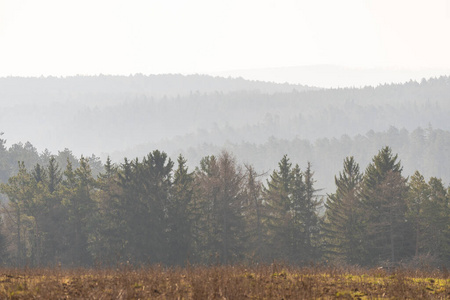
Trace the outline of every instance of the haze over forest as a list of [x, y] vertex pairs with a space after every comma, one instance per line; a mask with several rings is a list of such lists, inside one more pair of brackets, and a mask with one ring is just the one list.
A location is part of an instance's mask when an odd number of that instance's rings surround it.
[[450, 93], [450, 78], [445, 76], [406, 82], [401, 84], [386, 84], [375, 87], [327, 89], [298, 85], [245, 80], [241, 78], [225, 78], [202, 75], [136, 75], [129, 76], [88, 76], [27, 78], [9, 77], [0, 79], [0, 104], [2, 111], [0, 126], [8, 145], [29, 141], [40, 153], [47, 149], [54, 154], [67, 148], [77, 156], [94, 154], [104, 159], [109, 155], [117, 164], [124, 158], [142, 157], [156, 148], [165, 151], [173, 158], [182, 153], [191, 167], [196, 166], [202, 157], [228, 149], [242, 162], [253, 164], [260, 173], [270, 171], [282, 155], [287, 154], [301, 164], [311, 160], [319, 186], [329, 192], [333, 185], [333, 178], [340, 168], [340, 161], [352, 154], [363, 166], [368, 164], [373, 154], [382, 146], [389, 145], [402, 157], [406, 172], [418, 170], [429, 176], [437, 176], [450, 183], [450, 170], [444, 167], [449, 160], [450, 103], [447, 98]]
[[[267, 262], [281, 260], [294, 264], [326, 261], [343, 262], [371, 267], [387, 263], [402, 263], [414, 267], [423, 262], [433, 266], [448, 265], [450, 153], [450, 102], [450, 77], [446, 76], [374, 87], [330, 89], [199, 75], [161, 75], [105, 76], [90, 76], [25, 78], [11, 77], [0, 79], [2, 116], [0, 126], [5, 132], [0, 139], [0, 185], [3, 214], [0, 233], [0, 264], [38, 266], [59, 263], [65, 266], [93, 266], [95, 261], [108, 266], [123, 262], [137, 265], [157, 263], [182, 266], [188, 261], [201, 264], [210, 263], [215, 254], [221, 264], [250, 261]], [[5, 141], [9, 136], [30, 141], [13, 143]]]

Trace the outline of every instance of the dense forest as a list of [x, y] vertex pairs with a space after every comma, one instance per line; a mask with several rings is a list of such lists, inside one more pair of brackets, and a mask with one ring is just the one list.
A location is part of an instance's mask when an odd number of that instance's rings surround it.
[[[334, 191], [334, 182], [333, 178], [341, 169], [341, 158], [353, 155], [360, 164], [365, 165], [369, 164], [373, 154], [385, 145], [389, 145], [402, 159], [402, 164], [406, 173], [413, 174], [417, 169], [426, 177], [434, 176], [442, 179], [445, 184], [450, 183], [450, 131], [435, 129], [431, 127], [417, 128], [411, 132], [405, 129], [400, 130], [392, 126], [388, 130], [379, 132], [370, 131], [363, 135], [350, 136], [344, 135], [339, 138], [321, 138], [314, 141], [296, 138], [291, 140], [272, 137], [262, 144], [246, 142], [233, 143], [229, 142], [221, 146], [211, 143], [204, 143], [195, 147], [188, 147], [189, 138], [183, 139], [179, 147], [171, 148], [172, 142], [162, 142], [153, 148], [172, 149], [166, 152], [174, 161], [180, 153], [186, 158], [188, 167], [194, 169], [203, 157], [226, 150], [236, 155], [237, 164], [251, 164], [258, 173], [263, 173], [264, 180], [285, 153], [293, 160], [303, 165], [310, 161], [316, 173], [317, 186], [324, 194]], [[42, 165], [47, 164], [49, 157], [54, 154], [47, 149], [40, 153], [36, 147], [29, 142], [13, 144], [7, 148], [4, 138], [0, 158], [0, 182], [6, 182], [9, 177], [16, 174], [18, 170], [17, 161], [24, 161], [26, 166], [32, 166], [38, 163]], [[77, 162], [77, 156], [70, 150], [66, 148], [56, 152], [55, 157], [61, 168], [65, 168], [67, 157], [71, 160], [74, 167], [78, 167]], [[125, 153], [115, 153], [115, 157], [111, 156], [112, 160], [119, 161], [124, 157], [142, 157], [141, 153], [148, 152], [152, 145], [144, 145]], [[84, 155], [88, 159], [95, 176], [103, 170], [102, 161], [97, 155]], [[116, 157], [121, 154], [121, 158]]]
[[[234, 143], [227, 143], [221, 147], [211, 143], [205, 144], [195, 147], [181, 148], [170, 153], [170, 157], [176, 157], [177, 153], [181, 153], [190, 162], [198, 162], [202, 157], [212, 153], [219, 153], [223, 148], [235, 154], [239, 163], [251, 163], [260, 172], [270, 171], [282, 155], [287, 154], [294, 160], [302, 164], [311, 163], [316, 171], [316, 176], [318, 187], [326, 192], [332, 191], [334, 186], [333, 176], [338, 173], [341, 168], [341, 158], [348, 156], [354, 156], [361, 164], [366, 165], [371, 162], [372, 154], [385, 145], [389, 145], [402, 159], [402, 164], [406, 173], [412, 175], [416, 169], [428, 177], [437, 176], [445, 182], [450, 184], [450, 131], [446, 131], [429, 127], [425, 128], [417, 128], [411, 132], [405, 129], [400, 130], [391, 126], [388, 130], [380, 132], [370, 131], [363, 135], [350, 136], [344, 135], [339, 138], [321, 138], [314, 141], [296, 138], [290, 140], [272, 137], [267, 142], [260, 144], [246, 142]], [[139, 153], [143, 151], [143, 147], [134, 153]]]
[[0, 78], [0, 129], [5, 132], [0, 138], [0, 180], [1, 188], [0, 256], [2, 264], [17, 266], [110, 266], [118, 263], [170, 265], [284, 261], [294, 264], [325, 262], [370, 266], [391, 263], [449, 266], [450, 240], [449, 184], [450, 180], [450, 102], [450, 77], [431, 78], [427, 80], [360, 88], [329, 89], [196, 75], [131, 75], [127, 76], [92, 76], [25, 78]]
[[[450, 266], [450, 189], [437, 177], [426, 178], [417, 171], [412, 174], [404, 174], [400, 159], [389, 147], [383, 147], [372, 155], [371, 161], [363, 171], [353, 156], [345, 158], [340, 171], [336, 174], [334, 191], [324, 196], [316, 185], [315, 171], [309, 162], [301, 166], [284, 154], [268, 177], [260, 174], [250, 165], [238, 163], [233, 154], [223, 151], [218, 154], [203, 157], [195, 169], [190, 170], [184, 157], [180, 155], [175, 162], [164, 152], [156, 150], [140, 159], [125, 159], [119, 164], [108, 159], [97, 175], [98, 161], [96, 157], [76, 159], [67, 149], [57, 155], [38, 156], [40, 162], [28, 166], [23, 162], [18, 163], [17, 172], [0, 186], [5, 198], [2, 205], [0, 247], [2, 264], [19, 266], [113, 266], [123, 262], [138, 265], [156, 263], [168, 265], [201, 264], [285, 261], [294, 264], [325, 262], [371, 266], [390, 263], [399, 263], [413, 265]], [[7, 149], [3, 146], [2, 158], [10, 155], [18, 149]], [[25, 151], [32, 145], [20, 145]]]
[[450, 91], [450, 78], [446, 76], [421, 81], [361, 88], [327, 89], [313, 89], [298, 85], [278, 84], [237, 79], [194, 75], [190, 76], [172, 75], [134, 76], [79, 76], [64, 78], [0, 78], [0, 106], [2, 113], [0, 120], [0, 128], [9, 142], [30, 141], [35, 147], [52, 151], [69, 148], [77, 155], [97, 153], [104, 160], [109, 155], [116, 161], [126, 156], [139, 157], [146, 155], [149, 149], [162, 149], [174, 156], [182, 149], [202, 147], [205, 143], [220, 147], [228, 143], [238, 144], [243, 142], [261, 145], [268, 142], [270, 138], [291, 140], [296, 139], [307, 140], [313, 143], [319, 138], [338, 139], [345, 135], [351, 137], [367, 134], [371, 129], [375, 132], [386, 131], [392, 126], [412, 132], [418, 128], [433, 128], [449, 131], [450, 104], [448, 98]]
[[[12, 77], [0, 79], [0, 128], [9, 143], [8, 147], [28, 141], [41, 152], [47, 147], [52, 154], [68, 147], [75, 156], [97, 154], [104, 162], [108, 155], [116, 162], [125, 157], [142, 157], [152, 149], [163, 149], [172, 159], [181, 153], [187, 160], [190, 168], [194, 168], [201, 158], [224, 149], [236, 154], [238, 162], [252, 164], [258, 172], [270, 171], [282, 155], [286, 154], [303, 165], [309, 160], [316, 171], [319, 187], [329, 193], [334, 185], [332, 178], [340, 168], [339, 162], [342, 157], [353, 156], [364, 165], [370, 162], [370, 154], [387, 144], [401, 156], [405, 170], [409, 173], [419, 170], [427, 177], [436, 176], [450, 183], [450, 169], [445, 167], [449, 161], [450, 101], [450, 77], [444, 76], [425, 80], [360, 88], [318, 89], [299, 85], [279, 84], [233, 78], [224, 78], [201, 75], [173, 75], [90, 76], [26, 78]], [[26, 165], [38, 163], [36, 159]]]

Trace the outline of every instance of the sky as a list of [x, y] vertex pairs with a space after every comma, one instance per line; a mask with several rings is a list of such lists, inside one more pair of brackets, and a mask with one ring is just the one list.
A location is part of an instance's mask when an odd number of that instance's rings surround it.
[[198, 73], [215, 74], [219, 72], [319, 65], [330, 65], [360, 69], [374, 68], [411, 70], [424, 69], [450, 69], [450, 0], [317, 0], [311, 1], [291, 0], [163, 0], [88, 0], [0, 0], [0, 76], [57, 76], [115, 74], [127, 75], [136, 73], [151, 74], [171, 73], [192, 74]]

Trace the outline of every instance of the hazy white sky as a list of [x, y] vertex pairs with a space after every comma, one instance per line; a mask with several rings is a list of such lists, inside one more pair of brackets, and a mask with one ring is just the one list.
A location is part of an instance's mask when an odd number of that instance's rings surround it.
[[145, 0], [0, 0], [0, 76], [18, 75], [23, 76], [93, 74], [114, 74], [201, 73], [243, 69], [328, 64], [362, 68], [384, 67], [409, 68], [450, 68], [450, 0], [312, 0], [308, 1], [294, 0], [161, 0], [157, 1]]

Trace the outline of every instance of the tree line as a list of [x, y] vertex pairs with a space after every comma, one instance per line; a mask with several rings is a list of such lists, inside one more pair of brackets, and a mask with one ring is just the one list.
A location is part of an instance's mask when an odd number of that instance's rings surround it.
[[[297, 138], [291, 140], [281, 138], [276, 134], [262, 144], [251, 143], [243, 136], [240, 142], [225, 144], [226, 149], [237, 157], [239, 162], [249, 162], [258, 170], [272, 170], [283, 155], [287, 153], [292, 161], [304, 163], [308, 160], [313, 164], [318, 185], [328, 193], [334, 190], [334, 175], [339, 173], [342, 168], [342, 159], [348, 156], [353, 156], [356, 161], [363, 166], [367, 166], [371, 161], [374, 154], [385, 145], [389, 145], [393, 151], [401, 157], [403, 170], [407, 174], [414, 174], [415, 170], [419, 170], [427, 178], [432, 176], [440, 178], [446, 183], [450, 182], [450, 136], [450, 131], [429, 128], [417, 128], [411, 132], [393, 127], [381, 132], [370, 131], [363, 135], [350, 136], [344, 135], [339, 138], [323, 138], [312, 140]], [[190, 162], [199, 162], [202, 157], [211, 153], [219, 153], [223, 147], [217, 145], [204, 143], [196, 147], [188, 147], [191, 141], [187, 138], [179, 141], [180, 146], [174, 148], [173, 143], [165, 143], [162, 148], [171, 150], [167, 152], [171, 157], [175, 157], [180, 153]], [[139, 157], [145, 154], [144, 150], [152, 146], [148, 144], [146, 148], [142, 147], [137, 151], [130, 149], [127, 155], [134, 157]], [[125, 151], [120, 155], [114, 155], [117, 160], [125, 156]], [[229, 133], [229, 136], [239, 135], [237, 130]], [[248, 132], [255, 133], [248, 130], [240, 130]], [[195, 136], [189, 136], [193, 141]], [[220, 135], [217, 131], [212, 133]], [[190, 167], [196, 167], [193, 163]]]
[[18, 165], [18, 172], [1, 185], [1, 191], [7, 198], [2, 204], [0, 246], [2, 263], [17, 266], [108, 266], [123, 262], [137, 265], [159, 263], [170, 265], [253, 262], [268, 262], [279, 260], [294, 264], [327, 261], [372, 266], [387, 262], [413, 261], [425, 256], [432, 258], [432, 263], [449, 266], [450, 257], [450, 187], [446, 188], [440, 179], [432, 177], [427, 181], [418, 171], [410, 177], [404, 177], [399, 159], [389, 147], [384, 147], [374, 157], [363, 173], [353, 157], [346, 157], [343, 169], [335, 178], [336, 191], [324, 196], [315, 185], [313, 166], [309, 162], [303, 169], [285, 154], [271, 174], [258, 174], [252, 166], [238, 164], [235, 157], [226, 151], [202, 158], [195, 170], [189, 170], [186, 159], [180, 155], [175, 163], [165, 152], [156, 150], [141, 159], [125, 160], [117, 165], [108, 158], [101, 173], [94, 177], [88, 158], [81, 157], [75, 165], [68, 159], [63, 170], [54, 156], [49, 156], [47, 164], [37, 163], [28, 169], [22, 161]]

